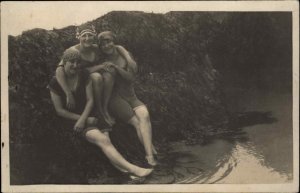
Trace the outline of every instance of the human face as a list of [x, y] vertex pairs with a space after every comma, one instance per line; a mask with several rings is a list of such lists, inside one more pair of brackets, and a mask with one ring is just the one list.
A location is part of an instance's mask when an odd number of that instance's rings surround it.
[[83, 47], [91, 47], [94, 41], [95, 35], [91, 33], [85, 33], [83, 34], [79, 37], [80, 43]]
[[107, 34], [105, 36], [104, 34], [101, 38], [99, 43], [100, 45], [101, 50], [106, 54], [112, 54], [114, 50], [114, 46], [113, 37]]
[[75, 75], [77, 73], [78, 67], [78, 60], [74, 59], [74, 60], [67, 61], [64, 66], [64, 71], [65, 69], [66, 74], [71, 75]]

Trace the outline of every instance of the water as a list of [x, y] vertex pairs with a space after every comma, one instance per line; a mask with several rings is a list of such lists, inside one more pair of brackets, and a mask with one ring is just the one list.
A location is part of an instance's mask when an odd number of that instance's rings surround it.
[[[162, 184], [174, 183], [178, 184], [203, 183], [253, 184], [266, 183], [288, 183], [292, 181], [292, 159], [293, 161], [292, 152], [292, 99], [290, 94], [284, 93], [265, 92], [254, 90], [247, 91], [243, 90], [232, 90], [227, 93], [229, 100], [228, 106], [232, 112], [244, 112], [239, 116], [243, 117], [241, 125], [245, 125], [235, 133], [225, 136], [220, 136], [213, 139], [207, 145], [195, 145], [189, 146], [182, 142], [173, 143], [169, 152], [161, 157], [161, 164], [144, 183]], [[231, 97], [236, 94], [240, 97]]]

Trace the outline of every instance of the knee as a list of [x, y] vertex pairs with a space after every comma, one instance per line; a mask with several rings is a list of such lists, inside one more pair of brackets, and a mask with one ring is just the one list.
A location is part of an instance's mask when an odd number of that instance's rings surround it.
[[99, 139], [97, 142], [97, 143], [101, 148], [106, 147], [111, 145], [111, 142], [108, 136], [103, 137], [100, 141]]
[[143, 121], [150, 121], [150, 116], [148, 111], [146, 107], [140, 107], [140, 108], [136, 110], [136, 113], [140, 120]]
[[128, 122], [128, 123], [137, 129], [139, 128], [139, 125], [140, 123], [136, 116], [133, 116]]
[[101, 74], [99, 73], [92, 73], [90, 76], [93, 83], [94, 84], [98, 85], [103, 83], [103, 78]]

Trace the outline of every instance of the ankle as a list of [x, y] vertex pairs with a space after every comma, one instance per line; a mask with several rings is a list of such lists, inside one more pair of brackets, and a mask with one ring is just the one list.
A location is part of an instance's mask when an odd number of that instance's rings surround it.
[[151, 155], [147, 155], [145, 156], [147, 160], [148, 159], [153, 159], [154, 157], [154, 155], [152, 153]]
[[149, 155], [145, 157], [149, 165], [154, 166], [158, 165], [157, 164], [157, 163], [153, 155]]

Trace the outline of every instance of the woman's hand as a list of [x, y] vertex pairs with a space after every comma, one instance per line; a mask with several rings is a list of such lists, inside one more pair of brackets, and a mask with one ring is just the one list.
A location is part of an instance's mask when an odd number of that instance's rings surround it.
[[76, 104], [75, 103], [75, 99], [72, 93], [68, 93], [66, 96], [66, 107], [71, 110], [74, 109]]
[[128, 65], [131, 66], [135, 66], [133, 67], [137, 66], [136, 62], [135, 61], [131, 59], [131, 60], [128, 61]]
[[73, 129], [75, 130], [73, 131], [80, 132], [84, 129], [85, 125], [85, 121], [82, 119], [78, 119]]
[[88, 117], [86, 122], [88, 126], [97, 126], [98, 122], [98, 118], [94, 117]]
[[112, 68], [117, 68], [117, 67], [114, 63], [108, 62], [107, 61], [104, 65], [104, 70], [110, 72], [112, 72]]
[[116, 65], [114, 63], [110, 62], [105, 62], [104, 65], [106, 67], [115, 67]]

